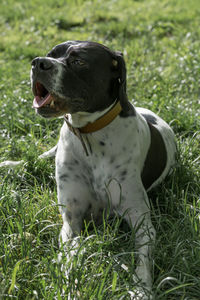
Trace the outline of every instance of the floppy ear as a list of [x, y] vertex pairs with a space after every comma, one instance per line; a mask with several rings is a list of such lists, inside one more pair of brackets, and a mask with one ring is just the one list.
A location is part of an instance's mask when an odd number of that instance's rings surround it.
[[115, 55], [114, 55], [112, 63], [116, 70], [118, 75], [118, 87], [119, 85], [118, 92], [118, 98], [120, 102], [123, 112], [128, 112], [129, 108], [129, 104], [126, 89], [126, 67], [122, 52], [114, 52]]

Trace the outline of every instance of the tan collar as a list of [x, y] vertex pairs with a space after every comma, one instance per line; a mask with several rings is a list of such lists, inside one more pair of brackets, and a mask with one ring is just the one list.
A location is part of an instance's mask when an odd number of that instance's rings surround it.
[[68, 119], [68, 115], [64, 116], [64, 118], [69, 129], [79, 138], [86, 153], [87, 156], [88, 154], [88, 152], [85, 144], [81, 135], [82, 133], [86, 134], [87, 133], [91, 133], [99, 130], [105, 127], [111, 123], [119, 114], [122, 110], [122, 108], [119, 101], [109, 110], [109, 111], [92, 123], [88, 123], [88, 124], [82, 127], [78, 128], [73, 127], [70, 123]]
[[82, 127], [78, 128], [74, 128], [70, 123], [68, 120], [68, 118], [66, 115], [64, 118], [70, 130], [74, 132], [74, 130], [78, 129], [80, 133], [91, 133], [99, 130], [107, 126], [108, 125], [118, 116], [122, 109], [120, 103], [121, 102], [117, 102], [109, 111], [92, 123], [88, 123], [88, 124]]

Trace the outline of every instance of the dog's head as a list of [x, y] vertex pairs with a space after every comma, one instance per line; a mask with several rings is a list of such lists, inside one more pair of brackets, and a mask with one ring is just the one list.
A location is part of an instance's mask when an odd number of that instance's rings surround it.
[[108, 107], [117, 99], [121, 102], [122, 110], [125, 111], [128, 109], [128, 102], [126, 94], [126, 71], [124, 59], [121, 53], [112, 51], [103, 45], [94, 42], [76, 41], [69, 41], [56, 46], [48, 53], [46, 57], [38, 57], [33, 60], [31, 74], [32, 89], [34, 96], [33, 106], [39, 114], [45, 117], [54, 117], [63, 115], [67, 113], [86, 112], [90, 112], [101, 111]]

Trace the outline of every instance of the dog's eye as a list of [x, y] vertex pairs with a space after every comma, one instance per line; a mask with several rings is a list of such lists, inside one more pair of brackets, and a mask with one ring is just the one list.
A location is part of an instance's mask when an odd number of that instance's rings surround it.
[[84, 61], [83, 61], [79, 59], [74, 59], [76, 60], [72, 60], [71, 63], [73, 65], [83, 66], [85, 64]]

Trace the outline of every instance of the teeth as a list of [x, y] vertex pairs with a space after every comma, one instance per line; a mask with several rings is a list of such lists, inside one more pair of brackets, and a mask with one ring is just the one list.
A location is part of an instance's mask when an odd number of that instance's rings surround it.
[[53, 108], [54, 108], [54, 100], [52, 100], [50, 104], [50, 107]]

